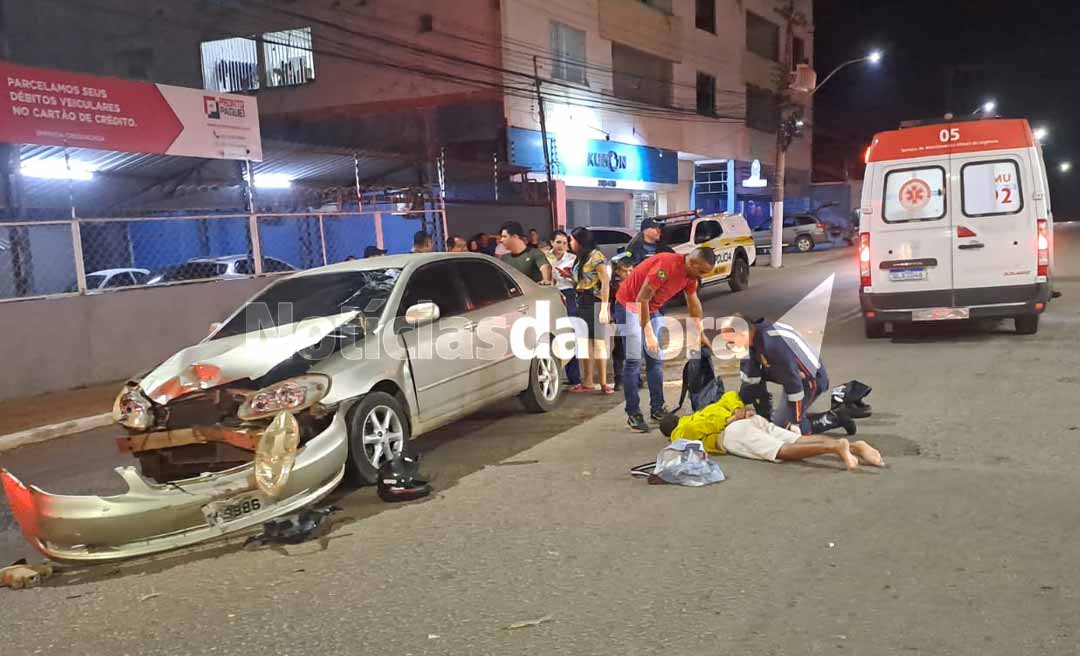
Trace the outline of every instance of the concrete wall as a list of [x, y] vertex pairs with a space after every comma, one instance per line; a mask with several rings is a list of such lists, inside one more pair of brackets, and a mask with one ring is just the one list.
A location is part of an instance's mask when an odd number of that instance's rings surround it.
[[208, 334], [210, 324], [223, 319], [244, 301], [270, 282], [270, 278], [219, 281], [129, 290], [83, 296], [0, 303], [0, 329], [4, 375], [0, 377], [0, 400], [27, 396], [122, 379], [152, 367], [183, 347], [197, 342]]

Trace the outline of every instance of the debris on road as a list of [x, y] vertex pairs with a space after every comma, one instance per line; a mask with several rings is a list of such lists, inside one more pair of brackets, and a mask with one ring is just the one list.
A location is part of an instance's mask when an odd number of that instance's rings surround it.
[[159, 597], [163, 593], [150, 593], [140, 597], [139, 602], [143, 602]]
[[325, 537], [334, 524], [325, 520], [332, 514], [341, 510], [337, 505], [319, 509], [307, 509], [294, 514], [272, 520], [263, 524], [263, 533], [248, 538], [243, 547], [249, 549], [272, 545], [294, 545], [318, 538], [323, 549], [327, 549], [328, 541]]
[[0, 587], [9, 587], [13, 589], [24, 589], [38, 586], [46, 579], [53, 575], [53, 566], [48, 564], [38, 565], [27, 565], [24, 559], [10, 566], [0, 568]]
[[553, 621], [553, 616], [547, 615], [537, 619], [518, 622], [512, 624], [507, 627], [507, 630], [513, 630], [537, 626], [547, 622]]

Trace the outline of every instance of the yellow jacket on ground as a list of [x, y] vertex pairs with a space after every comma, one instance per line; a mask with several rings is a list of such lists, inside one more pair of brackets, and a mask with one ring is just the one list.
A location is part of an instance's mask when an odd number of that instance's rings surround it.
[[745, 406], [735, 391], [728, 391], [716, 402], [690, 415], [681, 418], [676, 428], [672, 432], [670, 440], [684, 439], [701, 441], [708, 452], [716, 454], [724, 454], [722, 435], [729, 419], [736, 410]]

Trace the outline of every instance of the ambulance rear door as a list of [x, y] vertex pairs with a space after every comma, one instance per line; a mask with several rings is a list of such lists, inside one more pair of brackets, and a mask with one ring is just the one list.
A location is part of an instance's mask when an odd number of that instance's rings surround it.
[[882, 161], [872, 165], [874, 172], [873, 188], [878, 194], [869, 223], [872, 289], [872, 294], [922, 293], [917, 297], [911, 297], [912, 307], [949, 306], [953, 281], [950, 206], [948, 192], [948, 157], [943, 158]]
[[1037, 267], [1036, 192], [1039, 187], [1033, 178], [1029, 154], [1026, 148], [985, 153], [955, 154], [951, 159], [953, 185], [951, 195], [954, 230], [952, 237], [954, 285], [957, 291], [956, 303], [961, 306], [1006, 303], [1012, 299], [1010, 294], [992, 291], [997, 287], [1032, 285], [1036, 282]]

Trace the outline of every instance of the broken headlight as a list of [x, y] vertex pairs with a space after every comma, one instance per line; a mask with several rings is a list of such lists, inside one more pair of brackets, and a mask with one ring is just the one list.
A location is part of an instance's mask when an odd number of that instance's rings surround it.
[[256, 483], [260, 490], [272, 497], [276, 497], [285, 487], [295, 462], [299, 441], [300, 429], [296, 419], [289, 411], [280, 411], [261, 437], [257, 446], [254, 459], [254, 474]]
[[241, 420], [250, 421], [275, 415], [282, 411], [294, 413], [312, 406], [326, 396], [330, 388], [331, 381], [328, 376], [320, 374], [310, 374], [289, 379], [263, 389], [246, 398], [236, 413]]
[[137, 386], [128, 386], [123, 389], [114, 402], [112, 417], [114, 421], [128, 428], [136, 430], [147, 430], [155, 424], [155, 418], [151, 402], [143, 395]]

